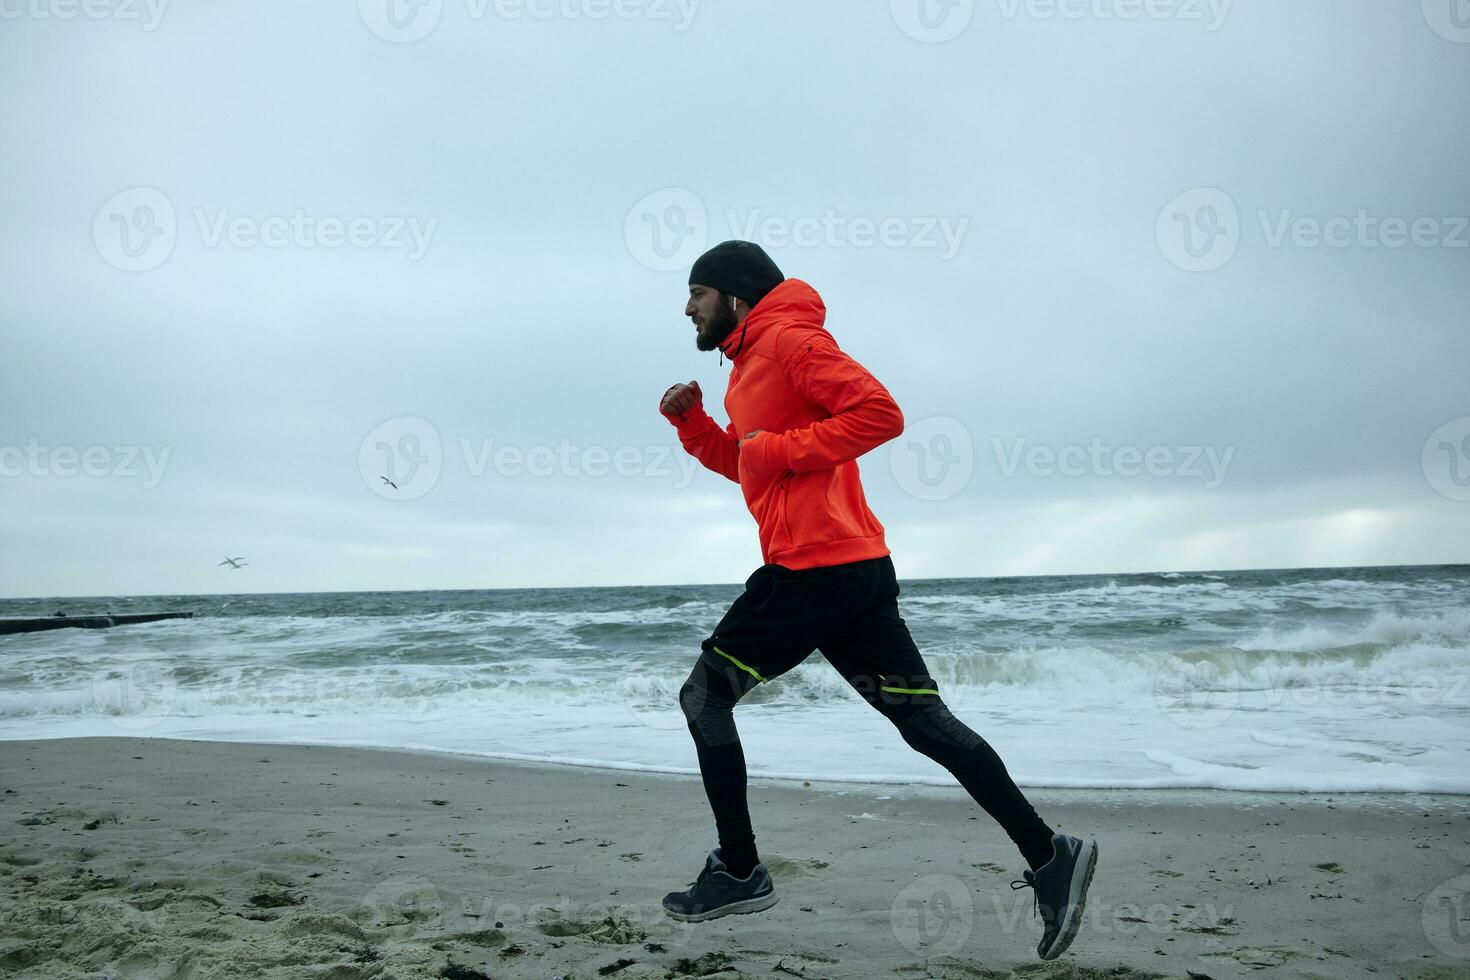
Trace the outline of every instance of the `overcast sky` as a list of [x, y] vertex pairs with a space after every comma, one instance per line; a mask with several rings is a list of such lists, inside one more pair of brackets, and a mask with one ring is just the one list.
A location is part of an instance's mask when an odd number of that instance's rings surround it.
[[[824, 296], [833, 337], [887, 386], [906, 415], [907, 432], [859, 464], [902, 578], [1470, 561], [1470, 6], [1461, 0], [948, 0], [421, 0], [227, 3], [209, 0], [0, 0], [0, 596], [739, 582], [760, 563], [755, 525], [735, 484], [690, 466], [656, 404], [670, 383], [698, 379], [719, 422], [729, 364], [697, 351], [683, 310], [689, 262], [718, 240], [750, 236]], [[226, 555], [248, 558], [239, 572], [214, 567]]]

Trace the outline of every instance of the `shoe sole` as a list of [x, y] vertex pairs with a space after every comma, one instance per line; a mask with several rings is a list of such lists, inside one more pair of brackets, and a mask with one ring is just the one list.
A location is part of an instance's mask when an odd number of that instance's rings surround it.
[[1095, 841], [1085, 841], [1082, 846], [1079, 856], [1079, 864], [1085, 862], [1080, 877], [1074, 870], [1068, 913], [1056, 940], [1050, 950], [1039, 955], [1042, 960], [1053, 960], [1067, 950], [1074, 939], [1080, 927], [1085, 907], [1086, 893], [1092, 879], [1097, 857], [1098, 849]]
[[769, 894], [735, 902], [701, 913], [687, 914], [674, 911], [664, 907], [666, 914], [679, 921], [700, 922], [731, 914], [746, 914], [765, 910], [777, 904], [778, 896], [774, 891]]

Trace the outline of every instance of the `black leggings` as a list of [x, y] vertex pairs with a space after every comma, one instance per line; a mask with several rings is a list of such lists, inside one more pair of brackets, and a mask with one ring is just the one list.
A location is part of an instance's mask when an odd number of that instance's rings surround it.
[[[742, 873], [758, 859], [746, 795], [746, 764], [733, 717], [733, 708], [749, 690], [800, 663], [802, 640], [778, 660], [761, 654], [770, 647], [743, 642], [786, 624], [786, 639], [814, 621], [813, 597], [837, 598], [830, 583], [841, 579], [842, 628], [822, 630], [815, 638], [822, 654], [871, 706], [891, 721], [907, 744], [949, 771], [1016, 844], [1033, 870], [1052, 858], [1052, 830], [1041, 820], [990, 745], [949, 711], [898, 614], [891, 561], [886, 558], [801, 572], [765, 565], [747, 584], [747, 590], [712, 636], [680, 691], [680, 702], [695, 744], [705, 790], [716, 820], [722, 855], [732, 869]], [[768, 569], [774, 569], [775, 585], [755, 581]], [[799, 603], [782, 602], [783, 595], [792, 595]]]

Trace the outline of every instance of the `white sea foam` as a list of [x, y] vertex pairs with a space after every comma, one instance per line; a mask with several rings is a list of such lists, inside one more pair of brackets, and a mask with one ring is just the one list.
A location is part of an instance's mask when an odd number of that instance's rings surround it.
[[[1413, 572], [1387, 582], [1354, 577], [1290, 580], [1166, 573], [1163, 585], [1115, 576], [1010, 594], [986, 590], [986, 583], [904, 585], [901, 607], [948, 704], [997, 749], [1023, 785], [1470, 793], [1470, 611], [1464, 579]], [[653, 771], [692, 772], [693, 753], [678, 695], [704, 637], [726, 609], [730, 588], [699, 587], [618, 608], [600, 591], [596, 608], [577, 608], [577, 592], [548, 605], [423, 611], [400, 597], [395, 612], [364, 616], [370, 596], [334, 616], [331, 597], [312, 597], [309, 606], [251, 596], [256, 612], [104, 631], [71, 630], [7, 637], [0, 653], [0, 738], [112, 734], [384, 746]], [[954, 785], [954, 777], [912, 750], [817, 653], [746, 697], [736, 712], [751, 773], [769, 778]]]

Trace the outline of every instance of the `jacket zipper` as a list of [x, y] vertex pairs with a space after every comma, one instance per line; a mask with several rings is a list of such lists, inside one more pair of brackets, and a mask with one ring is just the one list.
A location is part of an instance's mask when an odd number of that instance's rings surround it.
[[789, 518], [787, 491], [791, 477], [789, 477], [781, 483], [781, 488], [782, 498], [781, 505], [781, 522], [782, 528], [787, 537], [788, 547], [794, 547], [794, 539], [791, 532]]

